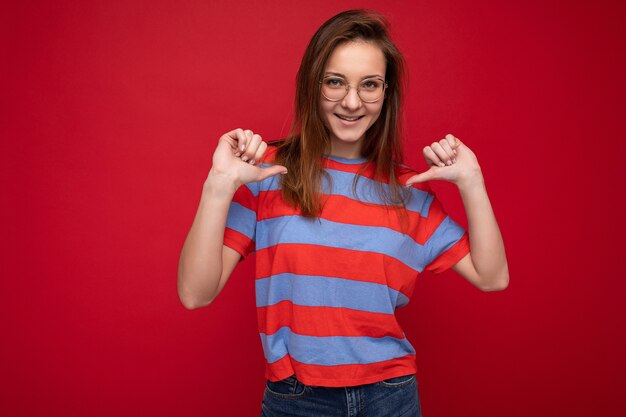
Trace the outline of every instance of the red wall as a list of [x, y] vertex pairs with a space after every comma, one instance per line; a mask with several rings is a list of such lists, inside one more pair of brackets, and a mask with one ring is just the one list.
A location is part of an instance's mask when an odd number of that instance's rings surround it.
[[[408, 163], [424, 169], [420, 148], [450, 132], [458, 136], [477, 154], [505, 241], [511, 274], [511, 286], [502, 293], [482, 293], [451, 271], [437, 277], [422, 275], [410, 305], [398, 313], [417, 351], [419, 388], [425, 416], [622, 416], [626, 411], [625, 321], [623, 256], [624, 170], [624, 11], [619, 2], [497, 1], [341, 1], [279, 2], [78, 1], [18, 1], [2, 10], [0, 161], [2, 193], [0, 319], [0, 413], [4, 416], [230, 416], [259, 415], [264, 385], [261, 344], [256, 329], [251, 259], [239, 267], [218, 299], [209, 307], [187, 312], [175, 293], [179, 251], [191, 224], [218, 136], [236, 127], [253, 129], [269, 140], [285, 134], [289, 125], [295, 73], [308, 39], [323, 21], [340, 11], [358, 6], [373, 7], [390, 17], [394, 35], [409, 63], [410, 89], [406, 108]], [[449, 213], [466, 226], [460, 198], [451, 184], [436, 183]]]

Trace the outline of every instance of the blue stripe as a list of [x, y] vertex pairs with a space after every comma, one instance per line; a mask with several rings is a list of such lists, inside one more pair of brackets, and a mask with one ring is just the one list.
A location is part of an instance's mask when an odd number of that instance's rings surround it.
[[230, 206], [226, 222], [226, 227], [237, 231], [245, 235], [253, 241], [255, 237], [256, 219], [256, 213], [252, 210], [249, 209], [238, 203], [233, 201]]
[[382, 284], [321, 276], [299, 275], [288, 273], [281, 273], [268, 278], [257, 279], [255, 283], [256, 289], [256, 307], [263, 307], [287, 300], [295, 304], [303, 306], [319, 306], [344, 308], [377, 313], [393, 314], [396, 308], [406, 305], [409, 300], [405, 295], [394, 289]]
[[366, 158], [346, 158], [329, 155], [324, 155], [325, 158], [331, 160], [345, 164], [355, 164], [353, 165], [362, 164], [368, 161]]
[[297, 216], [284, 216], [258, 221], [256, 244], [256, 251], [279, 244], [309, 244], [330, 247], [378, 253], [393, 257], [416, 271], [420, 272], [440, 254], [455, 243], [463, 235], [464, 230], [448, 217], [442, 222], [425, 245], [420, 245], [409, 236], [385, 227], [354, 225], [335, 222], [324, 219], [310, 219]]
[[415, 350], [406, 338], [400, 339], [389, 336], [377, 338], [362, 336], [332, 336], [326, 337], [299, 335], [293, 332], [287, 327], [283, 327], [275, 333], [269, 336], [264, 333], [260, 333], [265, 357], [270, 364], [279, 360], [288, 353], [293, 359], [306, 364], [331, 366], [349, 364], [366, 364], [389, 360], [405, 356], [409, 354], [415, 354]]
[[[263, 180], [257, 183], [259, 191], [271, 191], [280, 190], [281, 186], [280, 175], [274, 175]], [[263, 168], [271, 167], [273, 164], [262, 163], [257, 166]]]
[[[353, 200], [374, 204], [382, 205], [386, 204], [379, 194], [376, 184], [379, 182], [360, 175], [357, 184], [357, 191], [356, 196], [353, 190], [353, 183], [354, 179], [357, 175], [353, 173], [330, 169], [325, 169], [330, 175], [332, 179], [332, 187], [328, 180], [324, 175], [322, 178], [322, 193], [330, 195], [340, 195]], [[428, 216], [429, 209], [434, 196], [422, 190], [412, 188], [405, 188], [410, 191], [411, 197], [407, 205], [407, 210], [419, 213], [424, 217]], [[261, 191], [274, 191], [280, 189], [280, 181], [276, 180], [276, 175], [263, 181], [260, 186]], [[390, 187], [386, 184], [382, 183], [383, 189], [388, 193]]]
[[258, 197], [259, 191], [259, 182], [252, 182], [242, 185], [244, 186], [249, 189], [249, 190], [251, 193], [255, 198]]
[[465, 230], [458, 224], [448, 216], [442, 221], [442, 222], [431, 236], [424, 247], [428, 253], [425, 257], [427, 263], [424, 265], [427, 266], [442, 254], [458, 242], [465, 233]]

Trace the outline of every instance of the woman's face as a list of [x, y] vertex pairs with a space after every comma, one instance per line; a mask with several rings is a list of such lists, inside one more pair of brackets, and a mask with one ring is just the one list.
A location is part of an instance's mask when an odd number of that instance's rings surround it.
[[332, 77], [331, 82], [338, 85], [342, 80], [351, 86], [346, 96], [338, 101], [329, 101], [321, 94], [321, 106], [325, 124], [330, 131], [331, 147], [330, 154], [336, 156], [350, 158], [356, 158], [361, 157], [361, 148], [366, 132], [375, 122], [380, 115], [384, 100], [384, 94], [378, 101], [371, 103], [363, 102], [357, 93], [357, 86], [365, 80], [385, 80], [386, 62], [382, 50], [372, 43], [361, 41], [355, 41], [342, 44], [336, 47], [329, 59], [323, 77]]

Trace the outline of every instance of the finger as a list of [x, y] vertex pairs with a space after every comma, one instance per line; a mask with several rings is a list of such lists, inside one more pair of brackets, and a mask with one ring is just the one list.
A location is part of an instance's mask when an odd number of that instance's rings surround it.
[[405, 181], [405, 186], [409, 186], [413, 184], [418, 183], [425, 182], [433, 179], [435, 175], [435, 171], [438, 167], [430, 167], [432, 168], [427, 171], [419, 174], [414, 175], [407, 179], [406, 183]]
[[261, 141], [261, 142], [255, 154], [251, 160], [250, 159], [250, 164], [254, 164], [260, 161], [262, 158], [268, 146], [266, 142]]
[[458, 147], [459, 141], [459, 139], [453, 135], [451, 134], [446, 134], [445, 137], [450, 143], [450, 144], [453, 148]]
[[238, 156], [241, 156], [248, 148], [253, 135], [252, 131], [248, 129], [244, 129], [243, 132], [245, 138], [244, 145], [239, 147], [239, 151], [240, 151]]
[[285, 167], [281, 165], [272, 165], [272, 166], [265, 168], [259, 168], [259, 173], [257, 179], [257, 181], [261, 181], [272, 176], [279, 174], [285, 174], [288, 172], [286, 167]]
[[448, 160], [444, 161], [447, 165], [451, 165], [452, 163], [456, 162], [455, 157], [454, 151], [450, 144], [450, 141], [447, 139], [440, 139], [439, 143], [449, 158]]
[[427, 146], [423, 149], [423, 153], [429, 166], [434, 166], [432, 165], [443, 167], [446, 165], [444, 164], [432, 148], [431, 146]]
[[450, 145], [453, 150], [455, 157], [457, 154], [456, 147], [457, 149], [460, 145], [460, 140], [453, 135], [452, 134], [448, 134], [444, 137], [449, 140], [448, 141]]
[[250, 138], [250, 140], [244, 152], [241, 157], [242, 161], [246, 162], [254, 158], [259, 146], [262, 141], [261, 136], [257, 134], [253, 134]]
[[451, 158], [443, 147], [441, 143], [437, 142], [433, 142], [430, 146], [439, 158], [444, 164], [444, 166], [447, 165], [452, 165]]
[[247, 138], [242, 128], [238, 128], [226, 133], [228, 137], [235, 141], [236, 156], [239, 156], [244, 149], [247, 142]]

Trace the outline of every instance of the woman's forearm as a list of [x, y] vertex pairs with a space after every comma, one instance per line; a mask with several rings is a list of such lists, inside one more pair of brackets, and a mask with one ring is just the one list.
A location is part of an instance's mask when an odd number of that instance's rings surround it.
[[188, 308], [196, 308], [209, 304], [214, 298], [217, 292], [223, 267], [222, 262], [223, 240], [227, 216], [236, 187], [230, 179], [222, 177], [211, 172], [204, 183], [198, 210], [181, 252], [178, 269], [178, 294], [184, 306]]
[[224, 235], [229, 209], [236, 191], [241, 185], [261, 181], [275, 175], [287, 173], [287, 168], [278, 164], [274, 164], [263, 169], [254, 164], [261, 161], [267, 149], [267, 143], [257, 134], [248, 129], [237, 128], [222, 135], [213, 154], [212, 167], [203, 186], [202, 194], [197, 213], [182, 249], [178, 269], [178, 293], [183, 305], [188, 308], [196, 308], [210, 304], [220, 291], [241, 258], [240, 254], [234, 250], [224, 250]]
[[503, 239], [494, 214], [486, 189], [482, 173], [478, 171], [457, 184], [463, 201], [468, 221], [469, 236], [472, 262], [476, 271], [480, 277], [485, 288], [502, 288], [507, 286], [509, 281], [508, 268]]

